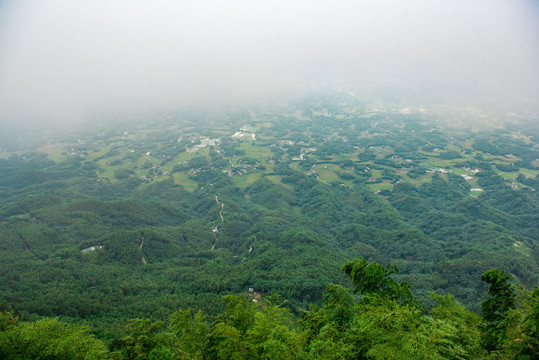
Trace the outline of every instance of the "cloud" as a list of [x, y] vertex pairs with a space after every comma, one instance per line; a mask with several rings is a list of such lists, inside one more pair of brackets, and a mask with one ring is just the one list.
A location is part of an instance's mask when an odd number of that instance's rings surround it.
[[120, 0], [114, 1], [38, 0], [21, 2], [6, 2], [0, 7], [0, 119], [3, 123], [27, 121], [76, 121], [95, 111], [133, 111], [179, 107], [186, 104], [205, 104], [267, 96], [283, 89], [312, 84], [328, 84], [361, 88], [367, 91], [378, 84], [398, 84], [404, 94], [414, 94], [415, 99], [435, 97], [437, 101], [452, 97], [474, 101], [525, 98], [537, 98], [539, 81], [538, 7], [531, 1], [517, 0], [437, 1], [417, 0], [404, 2], [395, 0], [369, 1], [280, 1], [166, 1]]

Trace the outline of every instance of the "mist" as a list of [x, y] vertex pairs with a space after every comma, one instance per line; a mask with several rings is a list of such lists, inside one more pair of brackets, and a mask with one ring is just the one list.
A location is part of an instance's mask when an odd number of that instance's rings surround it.
[[220, 104], [256, 101], [299, 89], [324, 86], [349, 89], [370, 100], [377, 93], [382, 100], [397, 102], [456, 104], [463, 106], [488, 106], [492, 104], [525, 102], [537, 105], [539, 93], [539, 6], [533, 1], [516, 0], [440, 1], [417, 0], [411, 1], [384, 0], [375, 2], [359, 1], [204, 1], [191, 2], [126, 0], [110, 1], [37, 0], [33, 1], [5, 1], [0, 3], [0, 122], [2, 126], [14, 125], [75, 124], [87, 120], [95, 113], [135, 113], [180, 108], [184, 106], [214, 106]]

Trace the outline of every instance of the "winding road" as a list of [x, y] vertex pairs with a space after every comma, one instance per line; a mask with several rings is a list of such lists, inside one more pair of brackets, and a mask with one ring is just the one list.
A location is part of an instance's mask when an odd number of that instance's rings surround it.
[[[144, 239], [145, 238], [141, 237], [140, 250], [142, 250], [144, 243]], [[145, 255], [142, 255], [142, 259], [141, 259], [144, 265], [147, 265], [147, 262], [144, 256]]]
[[219, 216], [220, 216], [222, 222], [224, 222], [224, 219], [222, 215], [222, 211], [224, 207], [224, 203], [220, 202], [218, 199], [217, 195], [215, 195], [215, 199], [217, 203], [221, 204], [221, 208], [219, 212]]
[[[215, 199], [218, 204], [221, 204], [221, 208], [219, 212], [219, 215], [222, 222], [224, 222], [224, 217], [223, 219], [222, 211], [224, 207], [224, 203], [220, 202], [217, 195], [215, 195]], [[213, 231], [214, 233], [215, 231], [215, 242], [211, 248], [212, 251], [215, 247], [218, 239], [217, 233], [218, 231], [216, 226]]]

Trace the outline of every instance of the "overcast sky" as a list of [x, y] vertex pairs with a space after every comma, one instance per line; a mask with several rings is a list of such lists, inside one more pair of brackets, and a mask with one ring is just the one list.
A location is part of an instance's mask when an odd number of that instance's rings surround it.
[[17, 1], [0, 1], [0, 124], [30, 121], [78, 121], [94, 111], [132, 111], [179, 107], [185, 104], [233, 101], [268, 96], [283, 89], [315, 85], [349, 86], [366, 89], [382, 84], [427, 98], [460, 97], [472, 103], [474, 99], [538, 99], [539, 92], [539, 6], [537, 1], [513, 0], [363, 0], [298, 0], [167, 1], [163, 0], [21, 0]]

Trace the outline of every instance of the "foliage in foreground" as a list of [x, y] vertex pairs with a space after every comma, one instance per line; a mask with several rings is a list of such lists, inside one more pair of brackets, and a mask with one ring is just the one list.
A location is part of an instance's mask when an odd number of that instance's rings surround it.
[[421, 302], [414, 298], [406, 282], [397, 283], [390, 275], [398, 270], [390, 265], [385, 267], [361, 258], [345, 264], [342, 269], [354, 286], [353, 290], [334, 284], [327, 285], [323, 295], [323, 305], [319, 308], [313, 305], [299, 318], [292, 313], [279, 296], [268, 296], [262, 301], [255, 301], [249, 296], [228, 295], [223, 298], [225, 309], [211, 324], [202, 311], [197, 312], [187, 309], [174, 312], [166, 323], [140, 319], [131, 320], [124, 330], [124, 335], [113, 341], [108, 349], [103, 342], [93, 336], [84, 326], [64, 324], [57, 319], [46, 318], [35, 322], [20, 322], [10, 313], [0, 313], [0, 358], [21, 359], [238, 359], [535, 359], [539, 351], [539, 287], [531, 291], [523, 289], [516, 290], [509, 282], [509, 276], [498, 270], [488, 270], [481, 278], [489, 287], [488, 292], [491, 297], [482, 303], [482, 318], [468, 311], [450, 295], [430, 294], [435, 306], [426, 312]]

